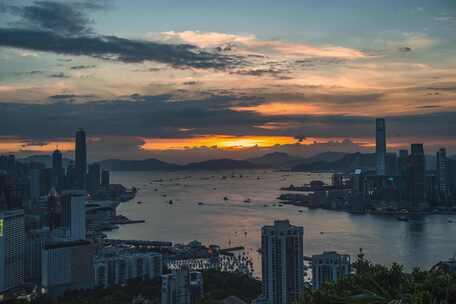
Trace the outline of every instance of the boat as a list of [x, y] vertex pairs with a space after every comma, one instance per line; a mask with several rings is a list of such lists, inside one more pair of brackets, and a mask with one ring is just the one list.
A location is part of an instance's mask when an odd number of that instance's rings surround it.
[[198, 205], [204, 205], [204, 203], [202, 202], [198, 202]]
[[409, 221], [409, 218], [407, 216], [403, 215], [399, 216], [396, 218], [400, 221]]
[[303, 213], [303, 210], [299, 210], [298, 212]]
[[168, 203], [171, 205], [173, 204], [173, 201], [171, 200], [170, 199]]
[[137, 204], [142, 204], [142, 202], [140, 201], [138, 201]]
[[228, 199], [228, 197], [225, 196], [224, 199], [226, 202]]
[[244, 203], [250, 203], [251, 201], [251, 199], [249, 198], [247, 199], [246, 200], [245, 198]]

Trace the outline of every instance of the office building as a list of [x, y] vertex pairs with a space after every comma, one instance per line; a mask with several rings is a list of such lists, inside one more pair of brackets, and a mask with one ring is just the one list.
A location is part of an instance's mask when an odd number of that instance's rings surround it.
[[94, 163], [89, 165], [87, 183], [87, 188], [88, 192], [92, 194], [99, 190], [101, 178], [100, 173], [101, 168], [99, 163]]
[[87, 192], [80, 190], [73, 190], [71, 191], [64, 191], [60, 199], [61, 203], [62, 211], [62, 224], [67, 232], [67, 236], [68, 240], [76, 241], [77, 240], [86, 240], [86, 215], [85, 208], [86, 210]]
[[303, 289], [304, 285], [303, 254], [303, 227], [291, 226], [288, 220], [282, 220], [280, 221], [275, 221], [273, 226], [262, 226], [262, 282], [263, 292], [262, 297], [264, 301], [270, 304], [290, 304], [295, 302], [299, 297]]
[[41, 280], [41, 284], [44, 292], [54, 298], [62, 295], [65, 291], [75, 289], [88, 289], [93, 287], [94, 283], [93, 260], [95, 253], [95, 246], [88, 241], [78, 240], [80, 241], [53, 241], [47, 242], [44, 246], [41, 259], [42, 263]]
[[171, 274], [163, 275], [162, 277], [161, 300], [161, 304], [196, 304], [200, 303], [203, 293], [203, 280], [201, 272], [193, 272], [185, 267], [177, 271], [173, 271]]
[[33, 206], [35, 202], [39, 200], [41, 192], [40, 187], [41, 186], [40, 179], [40, 169], [32, 169], [30, 172], [29, 183], [30, 187], [29, 194], [30, 192], [30, 197], [31, 205], [29, 206]]
[[95, 286], [105, 288], [124, 283], [132, 279], [152, 279], [160, 277], [162, 274], [162, 258], [161, 254], [154, 252], [143, 252], [121, 248], [111, 247], [102, 250], [95, 256], [93, 265], [95, 282]]
[[25, 239], [24, 270], [24, 274], [25, 282], [30, 283], [37, 285], [41, 285], [41, 258], [42, 250], [46, 242], [50, 237], [50, 232], [49, 228], [45, 227], [45, 228], [30, 230], [26, 232]]
[[385, 175], [389, 177], [394, 177], [398, 175], [398, 158], [396, 153], [395, 152], [393, 153], [386, 153], [385, 158]]
[[316, 289], [320, 289], [327, 282], [334, 282], [339, 279], [350, 274], [351, 272], [351, 261], [349, 255], [343, 255], [336, 252], [324, 252], [323, 254], [317, 255], [312, 255], [312, 286]]
[[53, 185], [53, 172], [51, 168], [45, 168], [40, 170], [40, 196], [44, 196], [48, 194], [50, 191]]
[[425, 158], [423, 144], [411, 144], [411, 153], [408, 159], [408, 183], [407, 187], [409, 192], [408, 196], [410, 201], [416, 205], [425, 201], [425, 195], [426, 191], [425, 182], [426, 177], [425, 174]]
[[24, 261], [25, 239], [25, 234], [24, 211], [20, 209], [16, 210], [0, 211], [0, 293], [22, 285], [24, 282]]
[[60, 224], [60, 215], [58, 211], [59, 199], [57, 192], [54, 187], [52, 188], [48, 196], [48, 200], [47, 204], [48, 210], [48, 218], [47, 225], [51, 231], [58, 227]]
[[386, 130], [385, 121], [383, 118], [380, 118], [376, 119], [376, 172], [377, 176], [384, 176], [385, 174], [386, 152]]
[[110, 183], [110, 172], [107, 170], [103, 170], [102, 173], [101, 179], [101, 183], [102, 187], [107, 188], [109, 187]]
[[408, 154], [408, 150], [399, 150], [398, 163], [398, 185], [399, 199], [403, 201], [409, 200], [408, 199], [408, 190], [407, 186], [408, 186], [407, 180], [408, 180], [407, 176], [408, 172], [408, 159], [409, 155]]
[[450, 194], [450, 188], [449, 181], [450, 177], [449, 172], [449, 159], [447, 158], [446, 149], [444, 148], [440, 148], [436, 155], [436, 180], [438, 196], [440, 202], [444, 202], [448, 201]]
[[52, 157], [52, 171], [53, 183], [52, 185], [59, 191], [61, 190], [64, 182], [64, 177], [63, 158], [62, 154], [58, 149], [53, 152]]
[[87, 174], [87, 157], [86, 140], [86, 136], [84, 130], [80, 129], [76, 132], [75, 147], [75, 185], [76, 189], [81, 189], [86, 190]]

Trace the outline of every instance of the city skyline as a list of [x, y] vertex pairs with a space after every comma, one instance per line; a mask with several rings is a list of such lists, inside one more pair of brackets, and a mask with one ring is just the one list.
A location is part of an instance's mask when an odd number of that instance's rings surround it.
[[[167, 6], [163, 3], [140, 1], [134, 5], [119, 1], [37, 1], [25, 0], [12, 3], [0, 1], [0, 65], [0, 104], [2, 111], [0, 123], [0, 153], [14, 152], [19, 155], [52, 152], [57, 145], [64, 154], [72, 154], [74, 129], [83, 128], [89, 133], [90, 159], [120, 158], [131, 159], [157, 158], [169, 161], [180, 160], [189, 161], [214, 158], [241, 158], [242, 154], [251, 157], [276, 151], [305, 156], [327, 151], [356, 152], [374, 151], [375, 116], [384, 117], [388, 124], [388, 150], [400, 150], [415, 142], [425, 142], [426, 154], [433, 154], [441, 147], [446, 147], [449, 155], [456, 154], [456, 144], [451, 127], [455, 120], [455, 43], [450, 36], [455, 23], [456, 7], [451, 1], [386, 1], [379, 5], [372, 1], [337, 1], [330, 4], [302, 1], [254, 3], [244, 10], [245, 4], [235, 1], [229, 4], [199, 2]], [[198, 18], [199, 12], [207, 12], [207, 18]], [[50, 41], [58, 41], [59, 48], [54, 47]]]

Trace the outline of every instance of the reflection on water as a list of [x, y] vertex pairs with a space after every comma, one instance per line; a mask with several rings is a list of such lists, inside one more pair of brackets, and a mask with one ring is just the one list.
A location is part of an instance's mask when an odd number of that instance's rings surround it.
[[[367, 257], [377, 263], [388, 264], [396, 261], [410, 269], [417, 267], [428, 268], [439, 261], [450, 258], [456, 251], [454, 244], [456, 237], [456, 224], [448, 222], [448, 216], [435, 215], [426, 217], [423, 221], [402, 222], [392, 217], [365, 215], [355, 215], [342, 212], [323, 210], [310, 210], [293, 206], [273, 204], [280, 193], [279, 188], [290, 184], [299, 185], [318, 179], [329, 182], [330, 174], [291, 173], [264, 171], [236, 171], [227, 172], [112, 172], [112, 182], [140, 188], [136, 200], [120, 205], [118, 212], [132, 219], [145, 219], [147, 223], [123, 226], [118, 230], [109, 233], [109, 237], [127, 239], [166, 240], [183, 243], [198, 240], [206, 244], [217, 244], [223, 247], [228, 247], [242, 245], [253, 260], [256, 273], [260, 271], [258, 249], [260, 245], [260, 229], [262, 225], [270, 224], [277, 219], [290, 219], [292, 224], [304, 226], [304, 254], [308, 256], [330, 250], [334, 250], [355, 256], [362, 247]], [[141, 200], [142, 204], [135, 203]]]

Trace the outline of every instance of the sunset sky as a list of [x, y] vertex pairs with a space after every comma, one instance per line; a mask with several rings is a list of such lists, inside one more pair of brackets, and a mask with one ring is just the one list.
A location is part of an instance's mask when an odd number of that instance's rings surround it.
[[456, 154], [456, 0], [338, 0], [330, 1], [290, 0], [278, 1], [260, 0], [200, 1], [112, 0], [62, 1], [0, 0], [0, 154], [12, 152], [22, 155], [51, 152], [57, 146], [71, 156], [73, 136], [77, 128], [84, 128], [89, 138], [89, 158], [94, 159], [115, 158], [138, 159], [154, 157], [169, 161], [183, 162], [221, 157], [246, 158], [277, 151], [306, 156], [326, 151], [372, 151], [375, 117], [386, 117], [389, 148], [392, 152], [413, 142], [425, 142], [426, 153], [433, 155], [439, 146], [446, 146], [450, 154]]

